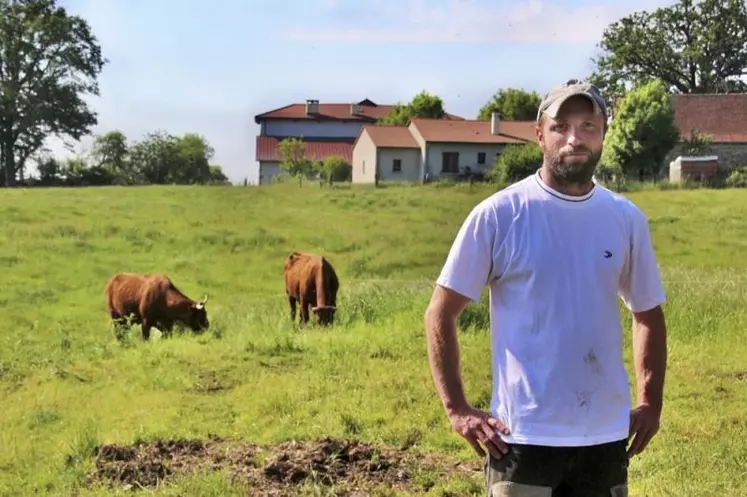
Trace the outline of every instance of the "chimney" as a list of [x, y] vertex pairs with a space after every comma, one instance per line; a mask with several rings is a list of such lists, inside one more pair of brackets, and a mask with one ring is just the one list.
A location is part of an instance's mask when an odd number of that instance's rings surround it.
[[358, 104], [353, 103], [353, 104], [350, 105], [350, 114], [353, 115], [357, 115], [361, 114], [361, 106]]
[[317, 100], [307, 100], [306, 103], [306, 113], [307, 115], [311, 115], [318, 114], [319, 112], [319, 101]]
[[500, 115], [496, 112], [492, 112], [491, 117], [491, 134], [497, 136], [499, 133]]

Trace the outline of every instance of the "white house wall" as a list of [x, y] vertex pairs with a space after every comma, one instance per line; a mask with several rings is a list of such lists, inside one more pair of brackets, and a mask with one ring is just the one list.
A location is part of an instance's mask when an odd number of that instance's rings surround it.
[[[442, 152], [459, 152], [459, 172], [462, 172], [463, 168], [470, 167], [473, 172], [485, 172], [494, 165], [497, 153], [506, 145], [502, 144], [435, 143], [434, 143], [430, 141], [426, 148], [427, 153], [425, 166], [427, 171], [431, 171], [433, 180], [442, 176]], [[485, 164], [477, 164], [479, 151], [486, 154]], [[445, 177], [453, 174], [446, 173]]]
[[288, 136], [309, 138], [313, 137], [326, 138], [347, 138], [354, 139], [358, 134], [365, 122], [326, 122], [306, 121], [302, 120], [294, 121], [285, 120], [281, 121], [271, 121], [269, 120], [263, 123], [261, 131], [264, 136], [277, 136], [284, 137]]
[[352, 154], [352, 183], [375, 183], [375, 172], [377, 157], [377, 151], [373, 142], [370, 138], [367, 132], [363, 132], [353, 149]]
[[419, 179], [423, 179], [425, 177], [426, 169], [426, 164], [427, 152], [428, 148], [427, 144], [422, 136], [416, 126], [411, 123], [408, 127], [412, 135], [416, 142], [420, 147], [420, 154], [419, 158], [420, 162], [418, 174], [419, 175]]
[[[385, 181], [419, 182], [422, 177], [420, 173], [422, 161], [421, 158], [421, 151], [418, 149], [396, 148], [379, 148], [377, 153], [379, 173], [380, 180]], [[395, 172], [392, 170], [394, 159], [401, 159], [401, 172]]]

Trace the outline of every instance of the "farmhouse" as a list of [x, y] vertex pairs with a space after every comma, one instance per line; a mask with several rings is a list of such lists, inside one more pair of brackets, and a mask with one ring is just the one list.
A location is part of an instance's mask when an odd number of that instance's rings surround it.
[[[705, 155], [717, 157], [719, 167], [730, 169], [737, 167], [747, 166], [747, 93], [736, 93], [732, 94], [675, 94], [672, 98], [675, 115], [675, 122], [682, 139], [689, 139], [693, 129], [697, 129], [700, 135], [709, 135], [712, 140], [711, 149]], [[683, 154], [684, 143], [680, 141], [667, 156], [666, 163], [670, 163]]]
[[[295, 103], [254, 116], [255, 122], [260, 125], [260, 133], [256, 138], [256, 159], [259, 164], [259, 184], [269, 183], [280, 173], [278, 147], [281, 140], [291, 137], [301, 138], [306, 145], [306, 159], [320, 161], [330, 156], [341, 156], [346, 162], [351, 163], [353, 144], [360, 132], [362, 126], [376, 123], [387, 115], [394, 105], [379, 105], [368, 99], [353, 103], [321, 103], [317, 100], [308, 99], [305, 103]], [[446, 113], [445, 120], [459, 120], [463, 118]]]
[[407, 126], [389, 126], [363, 125], [354, 144], [352, 154], [352, 182], [357, 183], [374, 183], [377, 173], [380, 180], [389, 181], [421, 181], [427, 176], [434, 180], [458, 175], [468, 170], [474, 173], [481, 173], [488, 170], [506, 145], [535, 141], [535, 121], [502, 121], [495, 112], [489, 121], [469, 120], [412, 119]]

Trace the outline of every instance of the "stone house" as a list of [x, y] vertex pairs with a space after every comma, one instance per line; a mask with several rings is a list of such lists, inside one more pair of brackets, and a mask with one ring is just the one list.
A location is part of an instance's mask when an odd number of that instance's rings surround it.
[[[690, 139], [693, 128], [697, 130], [700, 135], [708, 135], [712, 140], [711, 148], [704, 155], [717, 157], [719, 169], [731, 169], [739, 167], [747, 167], [747, 93], [734, 93], [732, 94], [679, 94], [673, 95], [673, 103], [675, 114], [675, 122], [680, 133], [681, 139]], [[668, 164], [684, 154], [682, 152], [684, 144], [681, 140], [670, 152], [664, 162]]]

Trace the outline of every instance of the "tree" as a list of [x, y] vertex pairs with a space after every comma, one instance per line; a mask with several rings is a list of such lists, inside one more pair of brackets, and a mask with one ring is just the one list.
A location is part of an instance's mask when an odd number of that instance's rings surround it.
[[351, 165], [346, 162], [343, 157], [337, 156], [327, 156], [320, 166], [320, 171], [321, 177], [325, 179], [331, 186], [334, 181], [346, 181], [350, 179], [351, 169]]
[[306, 148], [305, 144], [300, 138], [286, 138], [279, 143], [278, 153], [280, 157], [280, 168], [288, 173], [292, 177], [297, 177], [299, 182], [300, 187], [302, 184], [302, 178], [310, 173], [312, 169], [312, 164], [305, 156]]
[[503, 184], [509, 184], [522, 179], [534, 173], [542, 166], [543, 160], [543, 152], [540, 146], [535, 142], [527, 142], [524, 144], [514, 144], [506, 145], [497, 158], [493, 166], [486, 176], [491, 180]]
[[91, 127], [97, 123], [97, 114], [90, 110], [83, 98], [85, 94], [99, 95], [97, 78], [107, 61], [102, 55], [101, 49], [87, 22], [80, 17], [68, 15], [65, 9], [57, 5], [55, 0], [0, 0], [0, 150], [5, 185], [13, 185], [17, 172], [29, 157], [38, 150], [48, 136], [70, 137], [76, 140], [89, 133]]
[[397, 103], [380, 122], [386, 125], [395, 125], [404, 126], [411, 118], [431, 118], [442, 119], [446, 114], [444, 109], [443, 100], [439, 97], [422, 90], [421, 92], [414, 96], [412, 100], [406, 104]]
[[217, 165], [210, 165], [209, 168], [210, 176], [209, 183], [215, 185], [220, 185], [231, 184], [228, 178], [223, 172], [221, 166]]
[[628, 93], [619, 103], [617, 112], [611, 123], [606, 137], [601, 161], [611, 170], [618, 170], [627, 176], [633, 176], [642, 181], [648, 177], [656, 177], [666, 156], [679, 140], [679, 132], [674, 121], [674, 111], [670, 95], [663, 81], [657, 79], [646, 83]]
[[106, 171], [113, 177], [116, 184], [138, 184], [142, 182], [142, 178], [139, 173], [134, 167], [129, 155], [129, 149], [126, 136], [121, 131], [115, 130], [102, 135], [97, 135], [94, 139], [91, 154], [92, 163], [91, 168], [100, 168]]
[[210, 181], [211, 174], [209, 162], [214, 157], [214, 150], [204, 137], [193, 133], [189, 133], [180, 137], [177, 145], [179, 157], [181, 161], [181, 165], [179, 172], [180, 182], [193, 182], [206, 183]]
[[539, 106], [541, 102], [541, 97], [536, 91], [528, 92], [524, 90], [516, 88], [499, 89], [492, 97], [480, 110], [478, 116], [477, 120], [490, 120], [493, 112], [500, 113], [501, 119], [510, 120], [518, 120], [523, 121], [536, 119]]
[[603, 54], [591, 60], [597, 66], [590, 80], [612, 98], [622, 96], [629, 88], [640, 85], [651, 78], [659, 78], [670, 91], [682, 93], [721, 93], [747, 90], [747, 85], [738, 79], [747, 73], [747, 7], [744, 0], [682, 0], [675, 5], [657, 9], [652, 13], [641, 11], [622, 18], [606, 28], [599, 46]]

